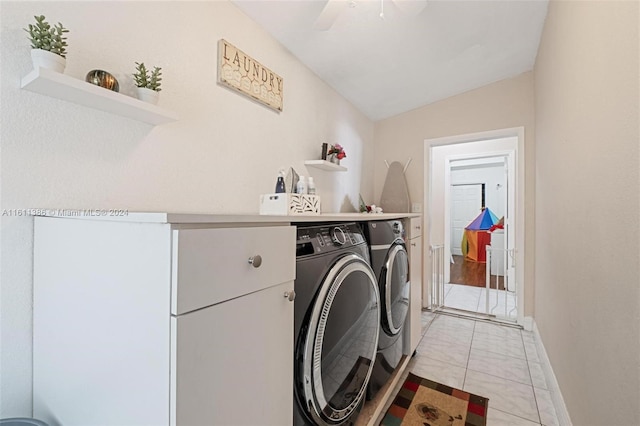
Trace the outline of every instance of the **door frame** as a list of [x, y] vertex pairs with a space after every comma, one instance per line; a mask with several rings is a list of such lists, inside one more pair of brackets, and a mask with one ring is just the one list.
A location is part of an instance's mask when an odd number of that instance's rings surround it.
[[[444, 244], [446, 240], [450, 240], [449, 230], [445, 227], [443, 241], [434, 241], [433, 217], [434, 211], [432, 180], [433, 160], [432, 149], [441, 146], [463, 144], [473, 142], [485, 142], [512, 137], [517, 139], [516, 145], [513, 151], [513, 163], [510, 168], [514, 173], [515, 184], [509, 191], [513, 191], [515, 202], [515, 213], [512, 219], [512, 234], [514, 241], [516, 264], [517, 301], [518, 307], [517, 324], [524, 326], [525, 274], [526, 263], [524, 234], [525, 230], [525, 170], [524, 127], [515, 127], [488, 131], [429, 139], [424, 139], [424, 173], [423, 177], [424, 187], [424, 200], [428, 201], [428, 208], [424, 216], [426, 236], [423, 240], [423, 252], [427, 257], [431, 245]], [[429, 258], [425, 258], [423, 272], [423, 307], [428, 308], [431, 304], [431, 263]], [[487, 156], [495, 156], [497, 151], [505, 151], [505, 149], [498, 149], [491, 152], [487, 151]], [[446, 185], [450, 184], [450, 177], [445, 173], [444, 179]], [[444, 191], [444, 197], [449, 198], [448, 191]], [[477, 153], [469, 156], [474, 157], [483, 156]], [[446, 213], [444, 217], [448, 224]], [[445, 251], [445, 261], [448, 255]]]

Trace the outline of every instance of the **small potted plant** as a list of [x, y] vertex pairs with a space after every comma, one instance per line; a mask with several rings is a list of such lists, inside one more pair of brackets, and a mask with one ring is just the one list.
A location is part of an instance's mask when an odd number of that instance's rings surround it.
[[54, 70], [62, 73], [66, 65], [66, 48], [68, 45], [66, 41], [67, 38], [65, 34], [69, 32], [61, 23], [52, 26], [46, 20], [45, 16], [34, 16], [36, 23], [27, 25], [29, 27], [23, 29], [29, 33], [32, 50], [31, 53], [34, 68], [42, 67]]
[[341, 159], [346, 158], [346, 154], [343, 147], [339, 144], [335, 144], [330, 146], [330, 148], [327, 153], [330, 162], [334, 163], [339, 165]]
[[145, 64], [136, 62], [136, 71], [133, 75], [138, 92], [138, 97], [140, 100], [154, 104], [157, 104], [161, 85], [161, 67], [154, 67], [151, 71], [146, 68]]

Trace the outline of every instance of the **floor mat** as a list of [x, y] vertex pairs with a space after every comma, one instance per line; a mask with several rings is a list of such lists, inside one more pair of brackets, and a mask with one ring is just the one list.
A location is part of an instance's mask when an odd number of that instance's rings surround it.
[[429, 380], [410, 373], [395, 397], [380, 425], [388, 426], [486, 426], [486, 417], [488, 406], [488, 398], [482, 397]]

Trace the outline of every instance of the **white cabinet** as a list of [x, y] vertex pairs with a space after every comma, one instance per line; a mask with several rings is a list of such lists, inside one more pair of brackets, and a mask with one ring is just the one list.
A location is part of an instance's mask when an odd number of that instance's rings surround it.
[[54, 425], [167, 425], [261, 424], [286, 425], [292, 422], [293, 303], [285, 295], [292, 291], [295, 274], [295, 228], [287, 225], [235, 227], [231, 224], [181, 226], [169, 223], [144, 223], [37, 217], [34, 231], [34, 416]]
[[404, 222], [408, 224], [407, 240], [408, 238], [407, 246], [409, 257], [410, 268], [409, 275], [411, 286], [409, 313], [409, 327], [405, 329], [404, 342], [404, 354], [413, 354], [422, 336], [422, 325], [421, 321], [422, 303], [422, 235], [422, 217], [408, 219]]

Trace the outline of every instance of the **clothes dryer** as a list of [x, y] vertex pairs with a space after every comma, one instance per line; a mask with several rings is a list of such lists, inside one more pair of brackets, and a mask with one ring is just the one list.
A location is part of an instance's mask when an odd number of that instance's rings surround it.
[[370, 221], [365, 224], [365, 233], [370, 249], [371, 264], [377, 279], [381, 303], [381, 316], [378, 348], [371, 379], [368, 388], [368, 398], [372, 399], [382, 386], [386, 384], [390, 377], [398, 366], [403, 354], [403, 331], [407, 316], [409, 305], [410, 288], [409, 275], [409, 263], [406, 249], [404, 227], [399, 219], [389, 221]]
[[366, 398], [367, 385], [372, 372], [378, 344], [380, 313], [379, 297], [376, 279], [369, 263], [369, 254], [362, 230], [356, 223], [304, 226], [297, 228], [294, 322], [295, 343], [294, 366], [294, 402], [293, 425], [346, 425], [353, 424]]

